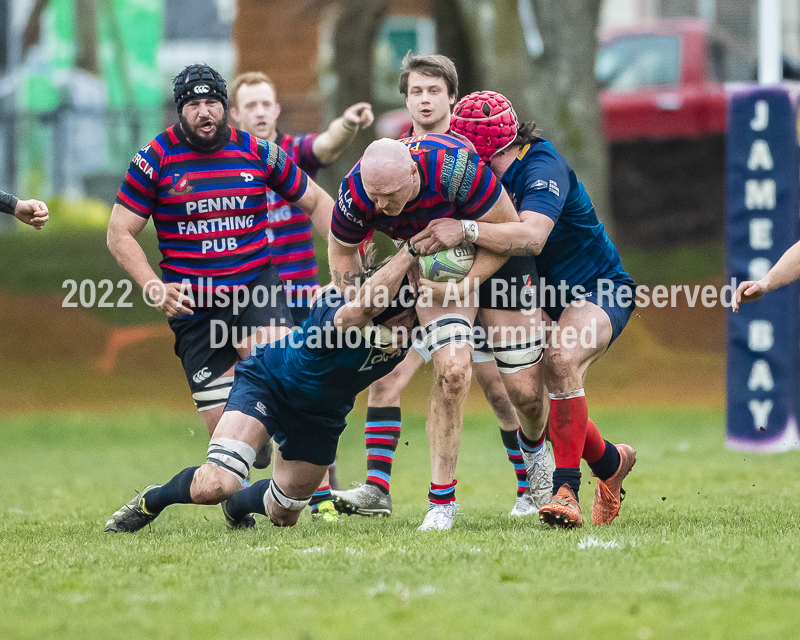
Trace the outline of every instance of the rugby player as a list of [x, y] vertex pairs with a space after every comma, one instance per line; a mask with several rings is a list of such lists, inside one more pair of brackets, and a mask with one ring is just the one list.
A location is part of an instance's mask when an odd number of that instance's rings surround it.
[[[166, 315], [175, 336], [175, 353], [180, 357], [194, 400], [210, 435], [214, 433], [231, 389], [235, 364], [247, 357], [254, 344], [270, 342], [288, 334], [293, 324], [283, 287], [272, 260], [267, 235], [268, 191], [273, 191], [306, 212], [320, 231], [327, 234], [333, 202], [330, 197], [301, 171], [279, 146], [228, 126], [226, 81], [211, 66], [194, 64], [183, 69], [174, 80], [174, 99], [181, 121], [157, 136], [136, 153], [117, 196], [108, 228], [108, 246], [115, 258]], [[152, 216], [162, 254], [161, 279], [155, 274], [136, 238]], [[267, 465], [272, 444], [265, 441], [259, 449], [259, 469]]]
[[20, 200], [15, 196], [0, 190], [0, 212], [12, 215], [22, 222], [31, 226], [38, 230], [42, 229], [49, 218], [49, 212], [47, 206], [44, 202], [34, 199], [24, 200]]
[[[589, 418], [583, 383], [588, 367], [607, 351], [626, 325], [634, 309], [633, 294], [636, 285], [623, 268], [619, 254], [599, 222], [591, 200], [568, 163], [549, 142], [535, 135], [535, 123], [520, 124], [511, 104], [503, 95], [486, 91], [466, 95], [453, 110], [452, 128], [472, 141], [480, 155], [506, 187], [519, 213], [519, 221], [500, 225], [478, 222], [477, 245], [505, 255], [534, 255], [539, 274], [547, 287], [542, 296], [543, 319], [558, 331], [549, 331], [543, 367], [534, 368], [535, 375], [542, 376], [550, 393], [549, 435], [552, 440], [556, 466], [552, 485], [558, 488], [552, 502], [538, 510], [541, 522], [566, 528], [583, 526], [578, 497], [581, 480], [580, 461], [583, 456], [597, 479], [591, 518], [595, 525], [609, 525], [619, 513], [623, 481], [636, 461], [635, 451], [627, 444], [614, 445], [602, 439], [595, 424]], [[430, 224], [415, 242], [416, 249], [425, 253], [456, 245], [463, 239], [459, 223], [441, 219]], [[567, 340], [567, 331], [576, 336], [591, 336], [592, 340]]]
[[[432, 479], [428, 495], [430, 507], [419, 530], [450, 530], [457, 508], [455, 501], [455, 473], [462, 427], [462, 406], [470, 383], [472, 352], [472, 323], [479, 308], [483, 328], [501, 328], [500, 335], [489, 338], [510, 399], [519, 412], [522, 431], [540, 434], [532, 454], [538, 474], [545, 480], [548, 454], [543, 435], [546, 412], [541, 391], [533, 386], [540, 379], [530, 371], [542, 356], [540, 315], [534, 306], [529, 283], [537, 281], [534, 259], [522, 256], [510, 259], [480, 246], [466, 283], [480, 283], [477, 306], [471, 297], [456, 302], [437, 291], [424, 303], [417, 303], [417, 314], [425, 334], [425, 345], [431, 353], [435, 372], [426, 427], [430, 444]], [[360, 270], [358, 246], [373, 228], [396, 240], [411, 239], [435, 218], [453, 218], [462, 228], [462, 239], [476, 240], [478, 218], [488, 224], [520, 222], [513, 205], [495, 177], [468, 146], [455, 137], [439, 134], [426, 134], [401, 140], [382, 139], [370, 144], [361, 160], [342, 181], [333, 215], [329, 248], [329, 262], [334, 282], [341, 288], [351, 283]]]
[[[232, 83], [230, 116], [242, 131], [276, 144], [311, 178], [315, 179], [319, 169], [335, 161], [344, 149], [352, 143], [359, 130], [370, 126], [374, 120], [371, 105], [365, 102], [357, 103], [346, 109], [342, 116], [333, 120], [325, 131], [319, 134], [287, 135], [277, 129], [277, 122], [282, 107], [277, 101], [274, 83], [264, 74], [259, 72], [249, 72], [237, 76]], [[267, 231], [273, 263], [284, 283], [294, 325], [299, 327], [308, 316], [312, 294], [319, 288], [318, 269], [312, 238], [312, 224], [307, 213], [270, 190], [268, 194], [268, 222]], [[326, 479], [310, 503], [313, 509], [320, 511], [319, 517], [325, 520], [339, 519], [331, 501], [331, 487], [337, 488], [334, 463], [330, 471], [330, 480]]]
[[[367, 477], [365, 483], [345, 491], [332, 491], [335, 505], [341, 512], [365, 516], [390, 515], [392, 510], [390, 490], [392, 468], [401, 430], [401, 394], [419, 368], [432, 359], [430, 353], [422, 342], [415, 343], [403, 362], [384, 378], [373, 383], [369, 389], [365, 434], [367, 453]], [[450, 128], [450, 114], [458, 96], [458, 75], [453, 61], [442, 55], [416, 55], [409, 52], [402, 61], [399, 87], [413, 124], [404, 134], [403, 138], [429, 133], [453, 134]], [[477, 332], [473, 354], [473, 370], [485, 397], [499, 420], [501, 439], [514, 470], [517, 482], [517, 495], [511, 516], [536, 515], [539, 507], [551, 500], [552, 487], [548, 484], [534, 488], [535, 496], [531, 492], [517, 437], [519, 421], [504, 386], [487, 341]]]
[[[231, 528], [253, 528], [253, 512], [265, 515], [277, 526], [293, 526], [333, 461], [339, 439], [358, 393], [402, 361], [415, 317], [415, 296], [408, 286], [401, 292], [401, 284], [416, 258], [406, 247], [368, 277], [352, 301], [332, 285], [321, 290], [303, 327], [278, 341], [256, 347], [252, 356], [237, 366], [231, 395], [208, 449], [207, 461], [201, 466], [184, 469], [165, 484], [149, 486], [110, 517], [105, 528], [105, 533], [134, 532], [151, 523], [169, 504], [223, 504], [223, 511]], [[259, 481], [242, 490], [265, 432], [277, 443], [272, 479]], [[389, 330], [398, 332], [386, 339], [382, 335]]]

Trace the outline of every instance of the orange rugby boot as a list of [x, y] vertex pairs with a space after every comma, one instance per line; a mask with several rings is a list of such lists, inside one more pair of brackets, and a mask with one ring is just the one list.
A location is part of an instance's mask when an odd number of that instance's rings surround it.
[[583, 522], [580, 507], [573, 491], [567, 484], [563, 484], [553, 497], [552, 501], [539, 509], [539, 518], [542, 523], [563, 528], [578, 528], [583, 526]]
[[618, 515], [625, 493], [622, 487], [622, 483], [633, 467], [636, 461], [635, 451], [628, 444], [616, 444], [616, 448], [620, 455], [620, 465], [613, 476], [604, 481], [598, 478], [595, 491], [592, 509], [592, 523], [598, 526], [609, 525]]

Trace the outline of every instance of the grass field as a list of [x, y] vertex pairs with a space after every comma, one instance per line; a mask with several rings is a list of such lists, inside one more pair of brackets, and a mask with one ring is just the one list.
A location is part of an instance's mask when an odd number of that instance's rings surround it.
[[[429, 469], [427, 445], [421, 416], [406, 419], [394, 476], [395, 515], [388, 519], [347, 519], [335, 525], [315, 525], [305, 513], [296, 529], [278, 530], [259, 517], [256, 531], [226, 531], [219, 508], [185, 506], [168, 509], [151, 527], [135, 535], [103, 536], [105, 518], [146, 484], [167, 481], [177, 470], [203, 460], [207, 440], [196, 416], [155, 411], [127, 415], [60, 414], [4, 417], [0, 549], [2, 560], [0, 638], [332, 638], [658, 638], [747, 639], [800, 637], [800, 495], [796, 490], [800, 453], [760, 456], [724, 450], [724, 415], [715, 411], [592, 411], [606, 437], [630, 442], [638, 451], [638, 463], [626, 484], [628, 495], [620, 517], [610, 528], [554, 531], [506, 516], [513, 503], [514, 478], [492, 419], [477, 414], [467, 417], [459, 467], [458, 499], [463, 511], [451, 533], [415, 533], [424, 512]], [[363, 412], [356, 413], [340, 447], [339, 474], [344, 482], [364, 479]], [[594, 483], [581, 491], [584, 512], [589, 512]]]

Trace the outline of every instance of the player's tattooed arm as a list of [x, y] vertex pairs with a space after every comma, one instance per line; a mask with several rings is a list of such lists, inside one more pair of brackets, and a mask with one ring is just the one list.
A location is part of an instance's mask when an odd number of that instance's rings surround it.
[[352, 298], [357, 277], [362, 271], [361, 261], [357, 246], [347, 246], [338, 241], [333, 235], [329, 233], [328, 244], [328, 255], [332, 281], [339, 289]]

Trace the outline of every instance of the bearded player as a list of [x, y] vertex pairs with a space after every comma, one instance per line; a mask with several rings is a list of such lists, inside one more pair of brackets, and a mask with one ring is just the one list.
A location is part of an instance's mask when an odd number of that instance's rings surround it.
[[[108, 247], [117, 260], [166, 316], [175, 337], [175, 352], [181, 360], [193, 398], [210, 435], [213, 435], [232, 387], [234, 366], [248, 356], [253, 345], [273, 341], [290, 332], [293, 324], [282, 283], [273, 263], [267, 236], [268, 191], [275, 192], [307, 213], [319, 230], [327, 234], [333, 200], [297, 167], [280, 147], [228, 126], [226, 80], [210, 66], [193, 64], [182, 70], [174, 80], [173, 90], [180, 123], [167, 129], [139, 150], [128, 169], [111, 214], [108, 231]], [[136, 238], [152, 217], [158, 235], [162, 277], [156, 276]], [[266, 438], [258, 449], [257, 468], [267, 466], [272, 446]]]

